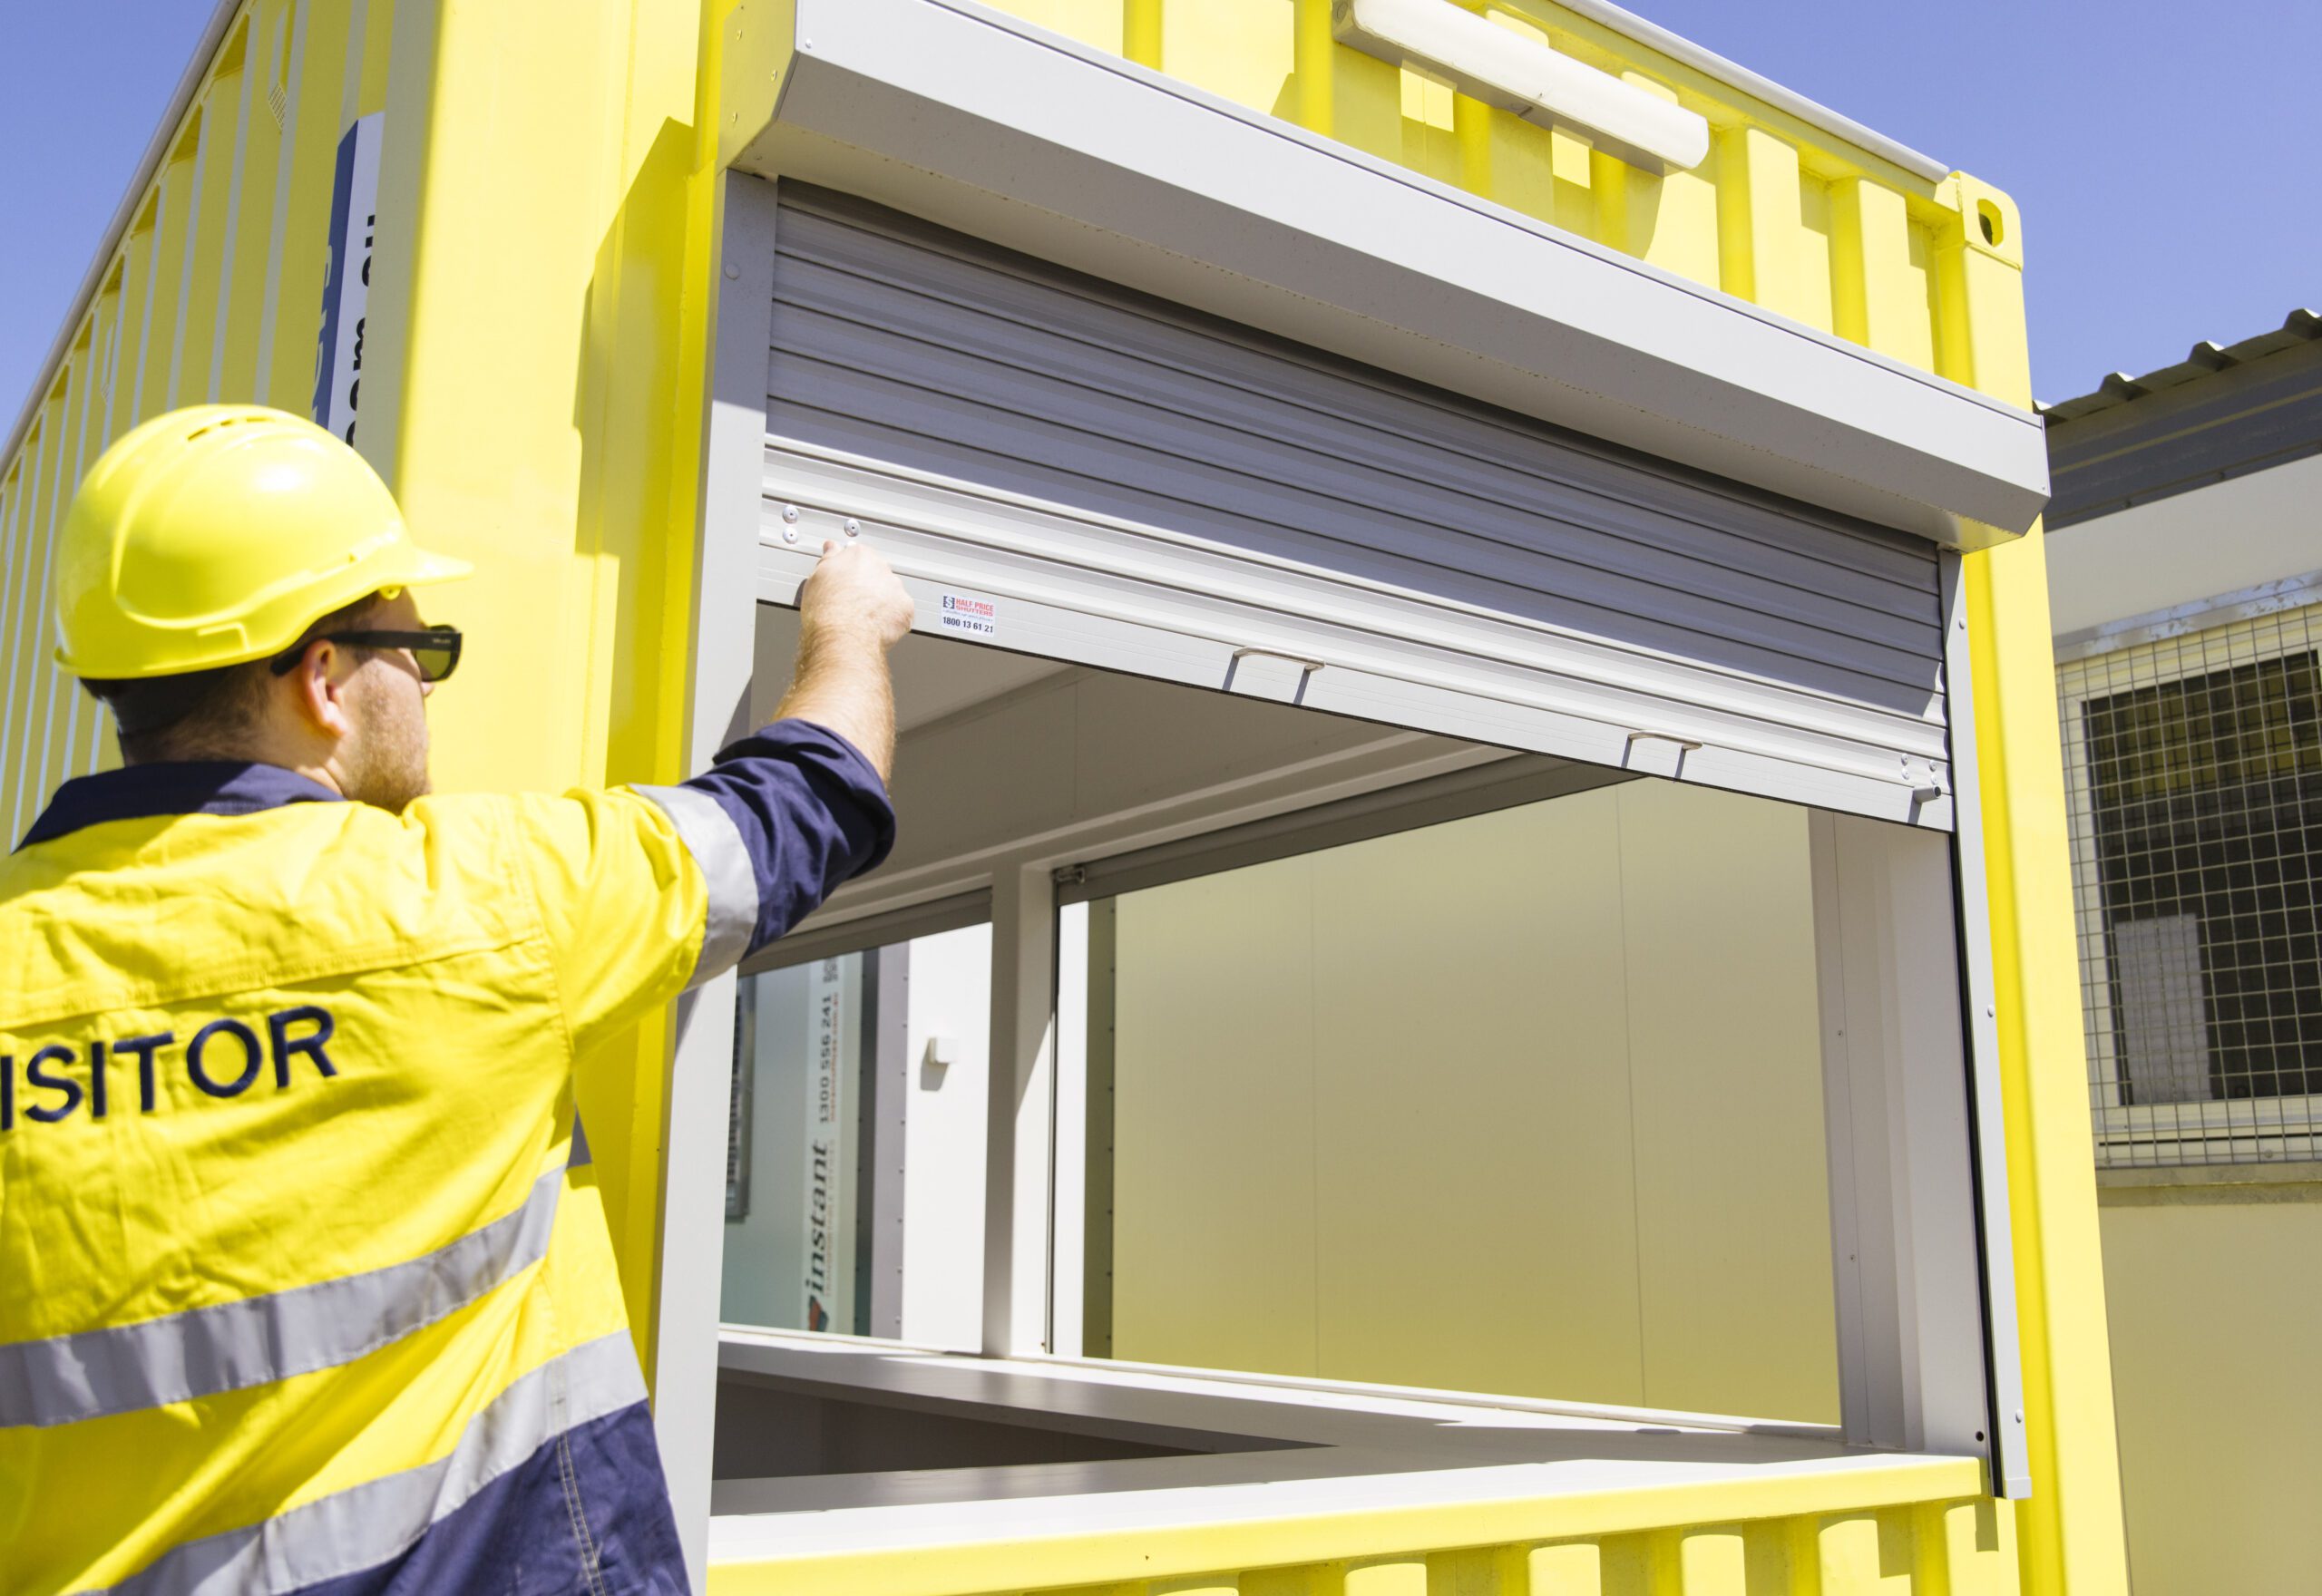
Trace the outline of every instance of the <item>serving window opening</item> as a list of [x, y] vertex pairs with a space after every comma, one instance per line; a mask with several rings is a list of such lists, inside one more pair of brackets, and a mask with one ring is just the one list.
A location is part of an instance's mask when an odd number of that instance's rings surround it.
[[1959, 559], [1925, 539], [1656, 459], [826, 190], [729, 179], [704, 552], [703, 725], [772, 710], [795, 647], [796, 597], [824, 540], [860, 540], [893, 562], [918, 604], [918, 628], [896, 651], [898, 848], [698, 1010], [734, 1030], [679, 1041], [679, 1066], [716, 1047], [727, 1161], [714, 1492], [725, 1513], [1122, 1493], [1520, 1462], [1583, 1490], [1638, 1462], [1670, 1484], [1881, 1452], [1990, 1459], [1994, 1489], [2023, 1486], [2006, 1214]]
[[[1870, 1346], [1899, 1270], [1949, 1274], [1955, 1385], [1928, 1412], [1983, 1411], [1946, 839], [1859, 817], [918, 635], [897, 649], [899, 845], [893, 859], [746, 968], [738, 986], [725, 1222], [716, 1500], [729, 1513], [876, 1502], [991, 1488], [995, 1471], [1066, 1466], [1110, 1492], [1185, 1480], [1187, 1467], [1282, 1469], [1283, 1449], [1341, 1456], [1344, 1404], [1485, 1403], [1526, 1415], [1527, 1445], [1567, 1448], [1611, 1425], [1672, 1452], [1930, 1445], [1929, 1430], [1870, 1433], [1879, 1392], [1929, 1378]], [[1929, 1085], [1949, 1105], [1916, 1130], [1935, 1211], [1891, 1199], [1898, 1125]], [[1012, 1043], [994, 1019], [1025, 985], [1037, 988], [1042, 1032], [1020, 1094], [992, 1088]], [[770, 706], [796, 635], [795, 611], [760, 606], [758, 695]], [[1018, 1212], [1001, 1238], [986, 1215], [994, 1155], [1013, 1163]], [[1912, 1024], [1937, 1016], [1931, 1056], [1913, 1062], [1870, 1040]], [[1009, 1347], [989, 1345], [991, 1292], [1022, 1303]], [[1906, 912], [1940, 919], [1924, 947], [1898, 948], [1889, 921]], [[1861, 1241], [1866, 1223], [1917, 1241], [1914, 1259]], [[1150, 1377], [1178, 1387], [1168, 1401], [1117, 1400]]]

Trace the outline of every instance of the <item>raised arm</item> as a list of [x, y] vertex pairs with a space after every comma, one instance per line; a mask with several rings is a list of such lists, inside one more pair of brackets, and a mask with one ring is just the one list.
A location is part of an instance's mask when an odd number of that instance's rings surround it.
[[911, 598], [883, 559], [867, 547], [824, 544], [823, 560], [803, 588], [800, 597], [802, 635], [792, 683], [776, 711], [776, 720], [803, 719], [837, 734], [862, 754], [884, 783], [891, 775], [894, 746], [894, 706], [886, 651], [908, 633], [913, 615]]

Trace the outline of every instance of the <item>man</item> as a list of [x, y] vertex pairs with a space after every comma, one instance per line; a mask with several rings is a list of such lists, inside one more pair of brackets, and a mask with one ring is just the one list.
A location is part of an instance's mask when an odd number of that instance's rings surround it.
[[0, 1591], [17, 1596], [100, 1588], [155, 1592], [682, 1591], [686, 1580], [598, 1196], [574, 1122], [573, 1063], [594, 1046], [775, 938], [892, 845], [893, 704], [884, 652], [909, 629], [911, 601], [884, 563], [865, 549], [830, 550], [804, 593], [798, 670], [776, 721], [683, 785], [547, 796], [429, 796], [424, 701], [458, 661], [460, 634], [424, 623], [414, 592], [468, 569], [415, 549], [384, 484], [322, 429], [271, 410], [210, 406], [160, 417], [112, 446], [83, 482], [62, 537], [55, 596], [61, 661], [114, 711], [125, 767], [65, 783], [0, 871]]

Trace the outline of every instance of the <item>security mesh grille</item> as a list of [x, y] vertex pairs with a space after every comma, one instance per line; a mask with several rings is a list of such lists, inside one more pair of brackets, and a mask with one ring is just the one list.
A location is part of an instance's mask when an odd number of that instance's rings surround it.
[[2322, 608], [2307, 608], [2116, 649], [2059, 667], [2091, 1094], [2099, 1163], [2115, 1166], [2253, 1162], [2322, 1157], [2322, 946], [2317, 946], [2317, 886], [2322, 886]]

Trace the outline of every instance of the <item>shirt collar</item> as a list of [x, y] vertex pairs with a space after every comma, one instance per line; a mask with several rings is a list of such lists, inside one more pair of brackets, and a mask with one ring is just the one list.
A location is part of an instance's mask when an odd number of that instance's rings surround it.
[[18, 846], [22, 848], [50, 841], [87, 826], [118, 821], [171, 815], [244, 815], [301, 802], [345, 802], [341, 795], [322, 783], [280, 766], [224, 760], [140, 764], [68, 780], [58, 790]]

